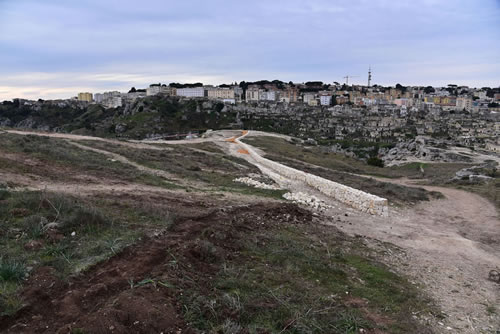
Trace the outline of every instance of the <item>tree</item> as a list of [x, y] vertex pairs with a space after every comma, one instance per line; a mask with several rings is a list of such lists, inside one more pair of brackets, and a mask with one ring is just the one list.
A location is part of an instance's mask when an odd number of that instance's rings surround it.
[[399, 84], [396, 84], [396, 89], [400, 90], [402, 93], [406, 92], [406, 87], [401, 85], [402, 84], [397, 83]]
[[384, 168], [384, 161], [377, 157], [369, 157], [371, 158], [367, 159], [367, 164], [370, 165], [382, 168], [383, 166]]
[[337, 96], [333, 95], [330, 102], [330, 105], [333, 106], [337, 105], [336, 97]]
[[424, 89], [424, 93], [428, 94], [436, 92], [435, 91], [435, 90], [432, 86], [428, 86]]
[[129, 93], [133, 93], [136, 92], [136, 88], [134, 87], [132, 87], [129, 91]]

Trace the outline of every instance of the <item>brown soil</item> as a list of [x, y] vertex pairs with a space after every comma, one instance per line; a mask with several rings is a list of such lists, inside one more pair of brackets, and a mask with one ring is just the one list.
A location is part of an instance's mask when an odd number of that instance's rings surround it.
[[[139, 244], [128, 248], [114, 257], [67, 281], [61, 281], [49, 267], [39, 268], [28, 280], [22, 293], [25, 306], [13, 317], [0, 318], [0, 331], [8, 333], [67, 333], [84, 328], [87, 333], [195, 333], [184, 321], [179, 298], [184, 290], [195, 286], [202, 291], [209, 289], [212, 277], [218, 272], [221, 260], [237, 257], [239, 248], [238, 233], [271, 228], [281, 224], [309, 224], [312, 219], [312, 214], [293, 205], [273, 204], [259, 204], [213, 209], [193, 208], [202, 213], [195, 217], [182, 219], [169, 231], [155, 236], [148, 237]], [[215, 251], [207, 252], [199, 238], [209, 227], [214, 236], [209, 239], [215, 246]], [[263, 219], [257, 223], [257, 215]], [[185, 259], [177, 263], [174, 259]]]

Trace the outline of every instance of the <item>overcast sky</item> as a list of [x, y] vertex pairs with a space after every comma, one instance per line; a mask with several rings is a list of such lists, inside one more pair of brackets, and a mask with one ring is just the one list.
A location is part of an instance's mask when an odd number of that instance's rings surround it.
[[368, 65], [373, 67], [373, 83], [388, 85], [435, 85], [460, 84], [479, 87], [500, 85], [500, 0], [349, 0], [209, 0], [150, 0], [146, 1], [110, 0], [0, 0], [0, 101], [16, 97], [33, 98], [54, 98], [75, 96], [80, 91], [128, 90], [131, 86], [144, 87], [151, 83], [196, 82], [214, 84], [265, 79], [301, 82], [314, 80], [343, 82], [346, 74], [354, 76], [349, 82], [366, 85]]

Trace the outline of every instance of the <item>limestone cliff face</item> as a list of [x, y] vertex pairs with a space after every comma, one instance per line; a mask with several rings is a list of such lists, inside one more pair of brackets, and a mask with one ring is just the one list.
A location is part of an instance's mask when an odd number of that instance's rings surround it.
[[[107, 109], [102, 106], [74, 101], [20, 101], [0, 104], [0, 126], [9, 126], [45, 130], [71, 132], [104, 136], [115, 136], [138, 139], [170, 136], [187, 132], [202, 132], [208, 129], [243, 128], [283, 133], [306, 139], [313, 138], [320, 144], [334, 146], [340, 142], [344, 143], [342, 150], [356, 142], [386, 144], [408, 143], [390, 151], [381, 153], [396, 157], [401, 153], [414, 152], [415, 146], [419, 155], [428, 154], [434, 155], [440, 152], [429, 152], [419, 146], [418, 142], [411, 142], [418, 136], [425, 136], [439, 139], [447, 139], [466, 146], [481, 144], [490, 138], [500, 137], [495, 125], [500, 119], [500, 114], [485, 114], [451, 113], [440, 110], [413, 110], [402, 115], [399, 109], [392, 105], [380, 105], [375, 108], [356, 107], [347, 105], [330, 107], [313, 107], [298, 103], [275, 103], [263, 102], [241, 103], [236, 105], [224, 104], [214, 100], [154, 96], [132, 101], [126, 101], [121, 108]], [[368, 144], [350, 153], [362, 157], [371, 155]]]

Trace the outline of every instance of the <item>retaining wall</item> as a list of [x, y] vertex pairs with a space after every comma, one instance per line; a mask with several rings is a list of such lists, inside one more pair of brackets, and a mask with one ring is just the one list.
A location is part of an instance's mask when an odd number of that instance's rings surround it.
[[251, 146], [241, 142], [240, 139], [245, 137], [249, 132], [234, 140], [234, 141], [247, 150], [251, 157], [263, 166], [269, 169], [280, 177], [280, 181], [287, 183], [286, 179], [301, 181], [324, 194], [332, 198], [348, 205], [363, 212], [375, 215], [388, 216], [388, 203], [386, 199], [328, 180], [281, 164], [263, 157], [254, 151]]

